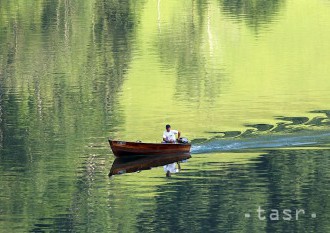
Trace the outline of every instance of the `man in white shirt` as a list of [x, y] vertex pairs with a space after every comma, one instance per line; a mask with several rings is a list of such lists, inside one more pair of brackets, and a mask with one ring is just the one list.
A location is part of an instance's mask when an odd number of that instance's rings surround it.
[[166, 125], [166, 129], [163, 134], [163, 142], [166, 143], [175, 143], [176, 141], [176, 136], [175, 136], [177, 133], [178, 137], [179, 138], [180, 138], [180, 134], [182, 134], [177, 130], [171, 130], [171, 126], [170, 125]]

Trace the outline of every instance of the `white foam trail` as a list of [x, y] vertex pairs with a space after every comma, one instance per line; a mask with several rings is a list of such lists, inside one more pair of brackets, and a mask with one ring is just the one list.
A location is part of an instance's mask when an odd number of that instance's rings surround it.
[[308, 132], [308, 135], [301, 134], [289, 135], [264, 135], [256, 137], [250, 138], [223, 139], [213, 140], [205, 142], [201, 144], [195, 145], [192, 146], [191, 152], [196, 154], [199, 153], [204, 153], [222, 151], [233, 151], [245, 149], [257, 149], [276, 148], [308, 145], [323, 144], [330, 143], [330, 132]]

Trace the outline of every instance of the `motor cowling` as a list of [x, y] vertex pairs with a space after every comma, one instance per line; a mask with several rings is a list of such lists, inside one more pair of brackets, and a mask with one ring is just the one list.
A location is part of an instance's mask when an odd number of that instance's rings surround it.
[[184, 144], [190, 143], [188, 142], [190, 141], [186, 138], [182, 137], [178, 139], [178, 142]]

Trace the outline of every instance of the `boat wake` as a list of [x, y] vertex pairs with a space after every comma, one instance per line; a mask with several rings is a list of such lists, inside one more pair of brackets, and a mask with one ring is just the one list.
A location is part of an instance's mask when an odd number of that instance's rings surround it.
[[243, 132], [237, 131], [220, 131], [206, 132], [212, 135], [209, 139], [202, 138], [192, 140], [192, 144], [191, 153], [206, 153], [226, 151], [235, 151], [247, 149], [259, 149], [308, 146], [323, 147], [330, 144], [330, 110], [316, 110], [311, 113], [323, 114], [322, 116], [318, 115], [310, 119], [307, 117], [277, 117], [278, 123], [274, 125], [268, 124], [262, 124], [246, 125], [247, 129]]
[[191, 149], [191, 153], [195, 154], [202, 153], [206, 153], [226, 151], [235, 151], [247, 149], [256, 149], [279, 148], [288, 147], [311, 146], [321, 146], [330, 143], [330, 132], [309, 132], [309, 135], [305, 135], [300, 133], [293, 135], [262, 135], [255, 137], [251, 138], [217, 139], [212, 139], [196, 145], [193, 145]]

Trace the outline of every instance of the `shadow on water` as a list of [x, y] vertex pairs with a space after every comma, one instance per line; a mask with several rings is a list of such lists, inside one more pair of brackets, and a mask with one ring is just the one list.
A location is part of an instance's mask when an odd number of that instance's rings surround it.
[[278, 13], [285, 1], [283, 0], [255, 0], [257, 1], [251, 0], [220, 0], [220, 3], [225, 14], [226, 14], [238, 20], [244, 20], [248, 26], [254, 30], [258, 35], [260, 28], [265, 27], [274, 20], [274, 16]]
[[34, 226], [29, 232], [37, 233], [46, 232], [50, 231], [50, 232], [54, 231], [59, 232], [69, 232], [74, 226], [74, 216], [70, 214], [58, 214], [56, 218], [55, 219], [49, 218], [42, 218], [38, 219], [38, 223], [34, 224]]
[[181, 161], [191, 158], [191, 154], [179, 154], [175, 155], [169, 155], [145, 156], [139, 156], [131, 158], [132, 157], [124, 158], [116, 158], [113, 163], [110, 171], [109, 176], [122, 174], [135, 172], [145, 170], [149, 170], [152, 168], [161, 166]]
[[[0, 97], [0, 158], [1, 166], [6, 167], [9, 169], [13, 167], [19, 167], [24, 170], [28, 165], [27, 161], [28, 161], [27, 153], [25, 145], [28, 135], [28, 131], [23, 127], [16, 127], [20, 124], [19, 113], [19, 108], [17, 96], [12, 94], [8, 94], [2, 98], [2, 94]], [[1, 111], [4, 109], [6, 111]], [[1, 86], [0, 89], [1, 92]]]
[[276, 117], [276, 119], [281, 121], [274, 125], [270, 124], [247, 124], [248, 129], [242, 132], [240, 131], [215, 131], [207, 132], [212, 136], [209, 138], [200, 138], [192, 140], [192, 153], [201, 153], [221, 151], [227, 151], [260, 148], [274, 148], [296, 146], [301, 146], [316, 145], [320, 146], [330, 143], [330, 132], [329, 128], [330, 124], [330, 110], [317, 110], [310, 113], [321, 113], [326, 116], [316, 116], [312, 118], [304, 117], [283, 117], [285, 116]]

